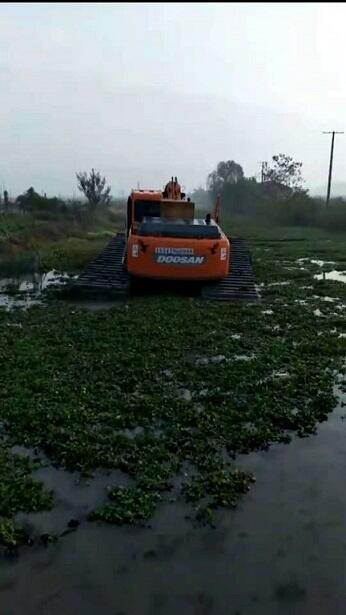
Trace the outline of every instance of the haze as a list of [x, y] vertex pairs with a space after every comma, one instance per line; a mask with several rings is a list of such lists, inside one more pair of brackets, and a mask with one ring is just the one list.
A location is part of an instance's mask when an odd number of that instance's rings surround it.
[[[215, 4], [29, 3], [0, 5], [0, 76], [1, 96], [0, 115], [1, 139], [0, 184], [15, 195], [31, 186], [48, 194], [71, 195], [76, 192], [75, 172], [96, 168], [106, 175], [115, 195], [125, 194], [139, 183], [141, 187], [161, 187], [172, 174], [177, 175], [187, 191], [205, 184], [206, 176], [220, 160], [233, 159], [242, 164], [246, 175], [259, 174], [260, 162], [279, 152], [287, 153], [303, 163], [303, 174], [311, 191], [325, 186], [329, 159], [330, 138], [321, 131], [346, 129], [345, 112], [346, 88], [344, 61], [346, 46], [344, 32], [346, 6], [338, 3], [294, 4]], [[334, 186], [343, 181], [346, 162], [346, 134], [336, 137], [334, 176]]]

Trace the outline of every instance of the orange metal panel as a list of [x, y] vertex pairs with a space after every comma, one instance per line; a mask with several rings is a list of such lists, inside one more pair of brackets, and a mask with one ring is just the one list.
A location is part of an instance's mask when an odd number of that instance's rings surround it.
[[141, 190], [135, 190], [131, 192], [131, 197], [133, 201], [136, 200], [145, 200], [160, 201], [162, 198], [162, 192], [157, 191]]
[[212, 280], [225, 278], [229, 270], [230, 244], [226, 236], [222, 233], [221, 239], [203, 239], [151, 237], [142, 237], [130, 234], [128, 240], [127, 267], [130, 274], [134, 276], [153, 278], [179, 280]]

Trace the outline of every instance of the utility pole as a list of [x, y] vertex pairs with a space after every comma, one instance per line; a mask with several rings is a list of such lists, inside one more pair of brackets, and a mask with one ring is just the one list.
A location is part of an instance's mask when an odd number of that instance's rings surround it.
[[323, 134], [332, 134], [331, 148], [330, 159], [329, 171], [328, 180], [328, 184], [326, 200], [326, 206], [327, 208], [329, 203], [330, 197], [331, 184], [332, 174], [333, 159], [334, 149], [334, 140], [335, 134], [344, 134], [344, 132], [332, 131], [323, 131]]
[[261, 183], [264, 183], [266, 175], [267, 166], [267, 162], [266, 161], [262, 161], [260, 162], [261, 166]]

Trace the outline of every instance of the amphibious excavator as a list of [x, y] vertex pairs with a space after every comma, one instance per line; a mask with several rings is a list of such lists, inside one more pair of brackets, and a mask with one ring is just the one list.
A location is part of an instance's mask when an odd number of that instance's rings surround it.
[[133, 190], [127, 202], [127, 229], [126, 268], [130, 276], [161, 279], [162, 280], [189, 280], [193, 281], [218, 280], [225, 278], [229, 271], [230, 242], [218, 224], [220, 205], [220, 199], [218, 199], [212, 215], [207, 214], [205, 219], [195, 218], [195, 204], [182, 193], [177, 178], [172, 178], [162, 191]]
[[172, 177], [162, 190], [132, 190], [127, 202], [126, 227], [125, 232], [116, 235], [73, 284], [72, 291], [94, 297], [108, 296], [123, 298], [132, 294], [137, 282], [142, 279], [142, 287], [149, 288], [156, 284], [173, 282], [199, 285], [201, 299], [228, 301], [235, 299], [257, 300], [257, 294], [249, 255], [242, 239], [226, 236], [220, 226], [220, 198], [218, 197], [212, 211], [203, 218], [195, 218], [195, 204], [183, 193], [176, 177]]

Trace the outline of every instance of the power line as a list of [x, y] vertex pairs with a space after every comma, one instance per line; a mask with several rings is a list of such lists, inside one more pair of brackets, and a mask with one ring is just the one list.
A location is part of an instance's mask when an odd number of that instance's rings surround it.
[[334, 150], [334, 140], [335, 134], [344, 134], [344, 132], [332, 131], [323, 131], [323, 134], [332, 134], [331, 146], [330, 161], [328, 179], [328, 184], [326, 200], [326, 207], [328, 206], [330, 198], [331, 183], [332, 175], [333, 158]]

